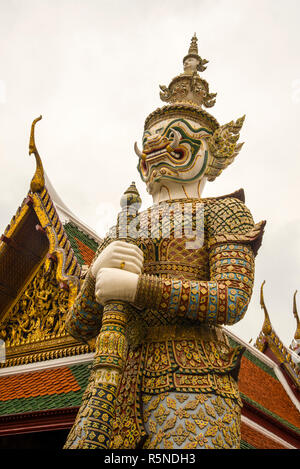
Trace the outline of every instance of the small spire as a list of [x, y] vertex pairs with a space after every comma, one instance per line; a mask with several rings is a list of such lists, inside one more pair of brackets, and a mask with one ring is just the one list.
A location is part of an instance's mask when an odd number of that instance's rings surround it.
[[264, 301], [263, 287], [265, 283], [265, 281], [262, 282], [260, 293], [260, 304], [263, 310], [264, 310], [265, 318], [263, 325], [262, 330], [265, 335], [269, 335], [272, 331], [272, 327], [268, 312]]
[[[168, 87], [160, 85], [161, 90], [160, 95], [161, 100], [173, 104], [181, 104], [198, 108], [204, 106], [210, 108], [215, 104], [216, 93], [209, 93], [209, 83], [201, 77], [198, 72], [203, 72], [206, 68], [207, 60], [201, 58], [198, 53], [197, 37], [195, 33], [192, 38], [188, 53], [183, 59], [183, 65], [184, 73], [177, 76], [172, 79]], [[143, 154], [138, 149], [135, 145], [135, 150], [139, 157], [143, 158]]]
[[191, 58], [193, 58], [197, 60], [198, 64], [196, 66], [196, 71], [202, 72], [207, 69], [206, 65], [208, 61], [209, 60], [203, 59], [199, 56], [198, 49], [198, 40], [195, 32], [194, 35], [191, 40], [191, 43], [189, 48], [188, 53], [184, 58], [183, 60], [183, 64], [185, 63], [186, 59]]
[[197, 44], [198, 40], [195, 32], [194, 35], [191, 40], [191, 42], [188, 53], [198, 55], [198, 46]]
[[42, 119], [42, 116], [40, 116], [34, 120], [31, 127], [31, 130], [29, 146], [29, 155], [34, 154], [36, 159], [36, 170], [34, 175], [31, 181], [30, 188], [32, 192], [39, 192], [43, 190], [45, 183], [44, 172], [42, 162], [36, 147], [35, 140], [35, 126], [38, 121]]
[[120, 205], [122, 209], [118, 216], [117, 227], [117, 237], [120, 239], [136, 239], [137, 235], [137, 225], [131, 223], [132, 220], [137, 217], [139, 210], [141, 206], [142, 202], [140, 195], [136, 187], [135, 182], [132, 182], [130, 186], [126, 189], [122, 196], [120, 200]]
[[300, 340], [300, 323], [297, 308], [296, 299], [297, 289], [294, 294], [293, 301], [293, 314], [296, 320], [297, 324], [296, 331], [294, 337], [295, 340]]
[[120, 204], [122, 208], [127, 207], [127, 208], [134, 204], [137, 204], [140, 209], [141, 204], [141, 200], [140, 195], [136, 187], [135, 182], [132, 182], [130, 186], [126, 189], [121, 198], [120, 203]]

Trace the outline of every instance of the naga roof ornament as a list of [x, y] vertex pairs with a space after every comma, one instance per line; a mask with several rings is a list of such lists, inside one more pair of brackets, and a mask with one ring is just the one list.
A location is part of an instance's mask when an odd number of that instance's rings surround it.
[[294, 337], [295, 340], [300, 340], [300, 322], [298, 313], [297, 308], [296, 299], [297, 289], [294, 294], [293, 301], [293, 313], [297, 323], [297, 326], [296, 331]]
[[297, 332], [299, 329], [299, 320], [295, 302], [296, 291], [294, 295], [294, 314], [297, 320], [297, 329], [294, 343], [289, 347], [285, 346], [276, 333], [271, 323], [270, 317], [265, 304], [263, 290], [265, 281], [263, 281], [260, 292], [260, 302], [261, 306], [264, 311], [264, 322], [260, 333], [254, 346], [264, 354], [268, 347], [274, 355], [276, 360], [278, 360], [280, 364], [282, 364], [298, 388], [300, 384], [300, 375], [298, 363], [295, 359], [294, 351], [297, 355], [299, 352], [299, 346], [297, 340]]
[[263, 287], [265, 283], [265, 281], [263, 281], [260, 291], [260, 303], [261, 307], [264, 311], [265, 318], [264, 321], [262, 329], [263, 332], [266, 336], [272, 333], [272, 327], [269, 315], [265, 304], [263, 291]]
[[38, 121], [42, 119], [41, 115], [32, 122], [31, 130], [29, 146], [29, 155], [34, 154], [36, 159], [36, 170], [31, 182], [30, 188], [32, 192], [40, 192], [44, 189], [45, 185], [45, 181], [43, 165], [35, 143], [35, 126]]
[[296, 320], [296, 329], [293, 340], [292, 341], [290, 345], [290, 349], [297, 354], [300, 355], [300, 322], [297, 307], [296, 300], [297, 290], [296, 290], [293, 297], [293, 314]]

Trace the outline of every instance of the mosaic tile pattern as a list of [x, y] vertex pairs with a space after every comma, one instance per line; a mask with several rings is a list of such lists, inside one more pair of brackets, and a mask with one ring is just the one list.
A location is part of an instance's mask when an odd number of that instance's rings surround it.
[[170, 393], [157, 396], [143, 395], [144, 407], [143, 411], [147, 433], [149, 437], [144, 446], [148, 449], [238, 449], [240, 445], [240, 407], [234, 400], [210, 394], [200, 394]]
[[90, 371], [89, 366], [85, 364], [38, 371], [34, 372], [18, 374], [10, 376], [4, 376], [0, 378], [0, 415], [8, 415], [33, 411], [79, 406], [81, 402], [82, 396], [87, 384]]
[[69, 222], [64, 225], [64, 229], [67, 235], [73, 250], [75, 254], [80, 265], [87, 264], [85, 265], [90, 265], [93, 259], [98, 247], [98, 243], [94, 240], [78, 229], [75, 224]]

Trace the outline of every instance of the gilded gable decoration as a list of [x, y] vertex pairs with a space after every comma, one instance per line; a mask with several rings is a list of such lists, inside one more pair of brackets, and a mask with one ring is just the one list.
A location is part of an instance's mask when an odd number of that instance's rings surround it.
[[[82, 282], [81, 266], [72, 247], [71, 240], [78, 253], [82, 250], [81, 261], [90, 262], [91, 256], [90, 252], [95, 252], [98, 245], [88, 237], [86, 245], [80, 231], [75, 226], [71, 229], [69, 223], [66, 231], [59, 218], [57, 211], [45, 184], [45, 176], [42, 161], [35, 143], [35, 124], [41, 120], [41, 116], [32, 122], [29, 145], [29, 154], [34, 154], [36, 161], [36, 170], [31, 182], [28, 194], [2, 236], [0, 243], [0, 338], [5, 341], [7, 358], [5, 366], [9, 366], [83, 353], [90, 351], [89, 345], [80, 343], [68, 334], [65, 329], [65, 318], [67, 310], [72, 306]], [[78, 238], [70, 236], [73, 232]]]

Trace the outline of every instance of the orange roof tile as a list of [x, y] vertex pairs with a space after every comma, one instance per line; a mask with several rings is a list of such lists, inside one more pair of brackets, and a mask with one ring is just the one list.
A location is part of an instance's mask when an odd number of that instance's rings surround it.
[[80, 386], [69, 368], [65, 367], [45, 370], [2, 377], [0, 383], [0, 401], [7, 401], [7, 400], [24, 398], [41, 396], [65, 393], [72, 391], [76, 391], [80, 390]]
[[95, 255], [95, 253], [91, 248], [86, 245], [81, 241], [78, 238], [74, 237], [78, 245], [78, 247], [80, 251], [80, 253], [85, 263], [85, 264], [90, 265]]
[[300, 426], [300, 417], [299, 413], [288, 396], [279, 380], [273, 377], [268, 373], [264, 372], [260, 367], [256, 365], [245, 357], [242, 357], [241, 368], [239, 376], [239, 388], [241, 393], [271, 412], [299, 428]]

